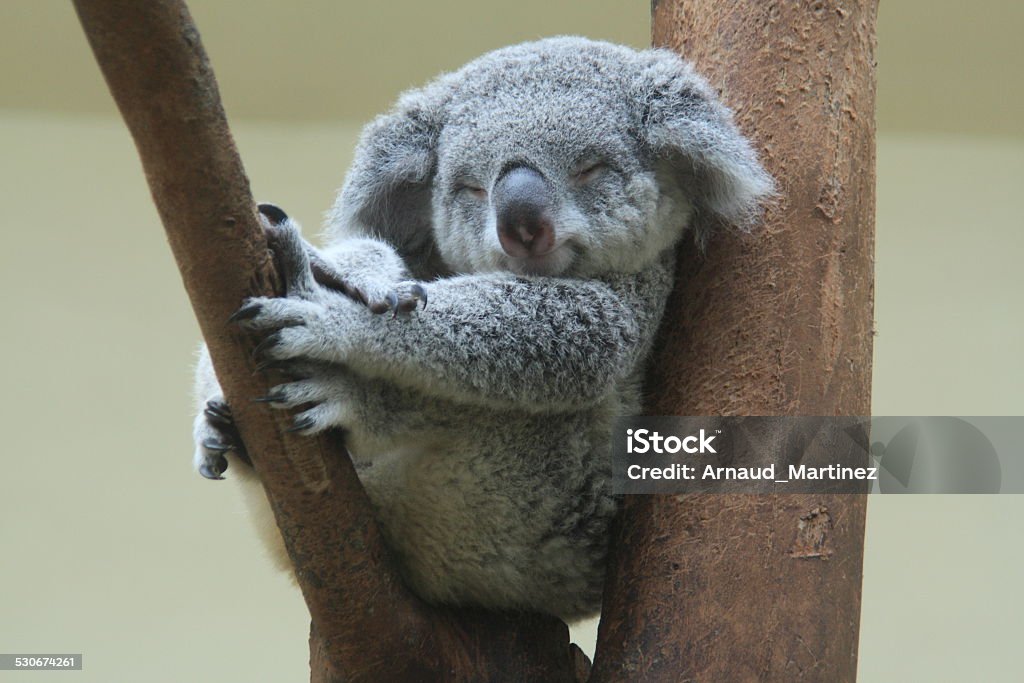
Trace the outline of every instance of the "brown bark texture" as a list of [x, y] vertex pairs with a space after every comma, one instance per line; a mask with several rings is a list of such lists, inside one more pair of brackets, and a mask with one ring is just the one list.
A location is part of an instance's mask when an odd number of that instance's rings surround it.
[[310, 642], [312, 680], [318, 683], [345, 681], [571, 681], [580, 664], [569, 645], [567, 627], [556, 619], [538, 616], [510, 616], [428, 608], [404, 587], [379, 533], [369, 502], [340, 441], [328, 437], [312, 439], [287, 434], [288, 418], [250, 399], [267, 394], [268, 381], [258, 372], [251, 354], [255, 342], [226, 321], [246, 297], [272, 294], [279, 289], [275, 267], [255, 211], [248, 182], [226, 123], [214, 77], [186, 5], [180, 0], [74, 0], [75, 8], [109, 87], [134, 138], [153, 197], [227, 399], [275, 513], [312, 619]]
[[[875, 22], [877, 2], [722, 0], [661, 0], [653, 4], [653, 44], [681, 52], [717, 87], [778, 183], [778, 195], [761, 228], [751, 236], [725, 232], [712, 240], [705, 257], [685, 252], [648, 382], [650, 415], [869, 415], [873, 317]], [[592, 681], [853, 681], [856, 672], [866, 498], [861, 495], [704, 495], [698, 496], [637, 496], [626, 499], [615, 537]]]

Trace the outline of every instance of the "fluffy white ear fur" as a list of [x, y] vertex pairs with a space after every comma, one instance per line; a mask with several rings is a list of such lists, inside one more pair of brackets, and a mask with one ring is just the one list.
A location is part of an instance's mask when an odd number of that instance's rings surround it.
[[[734, 124], [730, 110], [720, 103], [707, 82], [693, 70], [692, 66], [668, 50], [650, 50], [651, 62], [638, 83], [637, 99], [643, 107], [642, 118], [646, 143], [654, 154], [670, 160], [677, 169], [684, 192], [689, 195], [698, 213], [708, 212], [741, 229], [750, 229], [759, 219], [763, 202], [775, 193], [774, 180], [761, 166], [753, 149]], [[698, 236], [702, 243], [706, 237]]]
[[332, 241], [345, 237], [368, 236], [384, 239], [396, 249], [415, 273], [423, 269], [417, 261], [424, 259], [424, 253], [432, 253], [431, 206], [432, 181], [436, 170], [437, 139], [441, 129], [447, 92], [446, 79], [442, 77], [423, 88], [405, 93], [391, 112], [379, 116], [363, 129], [353, 162], [328, 218], [328, 238]]

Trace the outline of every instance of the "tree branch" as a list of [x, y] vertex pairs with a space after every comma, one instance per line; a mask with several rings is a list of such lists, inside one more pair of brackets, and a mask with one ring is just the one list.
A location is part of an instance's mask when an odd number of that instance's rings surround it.
[[251, 357], [253, 341], [225, 322], [247, 296], [274, 294], [278, 281], [244, 172], [226, 122], [213, 74], [187, 9], [181, 0], [74, 0], [78, 15], [111, 91], [134, 138], [154, 200], [225, 394], [275, 513], [311, 616], [312, 681], [574, 680], [567, 628], [557, 619], [530, 615], [518, 617], [429, 608], [405, 588], [382, 540], [368, 500], [340, 443], [329, 438], [310, 439], [286, 433], [287, 417], [251, 400], [269, 389]]
[[[781, 198], [756, 236], [723, 235], [713, 240], [705, 260], [693, 253], [684, 254], [648, 382], [651, 415], [870, 415], [874, 212], [874, 29], [877, 3], [768, 3], [749, 0], [663, 0], [653, 4], [653, 42], [680, 51], [722, 91], [723, 99], [736, 110], [739, 127], [761, 143], [762, 157], [781, 188]], [[635, 496], [626, 500], [615, 537], [592, 681], [789, 680], [855, 680], [866, 499], [856, 495], [706, 495], [681, 497]], [[800, 557], [798, 530], [811, 518], [824, 533], [828, 559]]]

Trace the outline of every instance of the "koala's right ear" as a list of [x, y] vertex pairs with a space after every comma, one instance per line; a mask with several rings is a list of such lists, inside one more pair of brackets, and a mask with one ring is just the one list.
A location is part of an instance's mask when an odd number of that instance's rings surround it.
[[377, 237], [389, 243], [403, 256], [431, 250], [428, 245], [433, 239], [432, 227], [431, 186], [436, 169], [437, 140], [442, 126], [446, 90], [440, 81], [424, 88], [406, 93], [391, 112], [378, 117], [364, 128], [350, 169], [329, 216], [330, 232], [334, 235], [361, 235]]

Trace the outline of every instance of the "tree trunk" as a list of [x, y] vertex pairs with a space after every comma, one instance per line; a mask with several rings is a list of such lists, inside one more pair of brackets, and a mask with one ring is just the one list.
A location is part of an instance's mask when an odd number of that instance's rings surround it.
[[246, 297], [275, 293], [278, 281], [244, 172], [226, 122], [213, 74], [186, 6], [181, 0], [74, 0], [75, 7], [101, 69], [138, 148], [148, 182], [217, 373], [248, 450], [273, 508], [312, 619], [310, 640], [312, 680], [321, 683], [348, 681], [573, 681], [579, 664], [569, 645], [567, 627], [556, 618], [533, 615], [514, 616], [430, 608], [406, 589], [382, 540], [367, 497], [340, 442], [328, 437], [313, 439], [288, 434], [288, 417], [250, 399], [267, 394], [267, 380], [254, 370], [253, 339], [235, 330], [226, 320]]
[[[869, 415], [873, 303], [875, 23], [877, 2], [762, 2], [755, 0], [663, 0], [653, 4], [653, 43], [679, 51], [720, 89], [724, 101], [734, 108], [740, 128], [758, 143], [767, 168], [779, 182], [780, 197], [755, 236], [724, 234], [712, 241], [705, 259], [691, 251], [684, 254], [649, 379], [649, 415]], [[679, 496], [634, 496], [627, 499], [616, 532], [592, 681], [855, 680], [866, 499], [860, 495], [709, 495]], [[815, 556], [799, 551], [809, 532], [825, 547]]]

